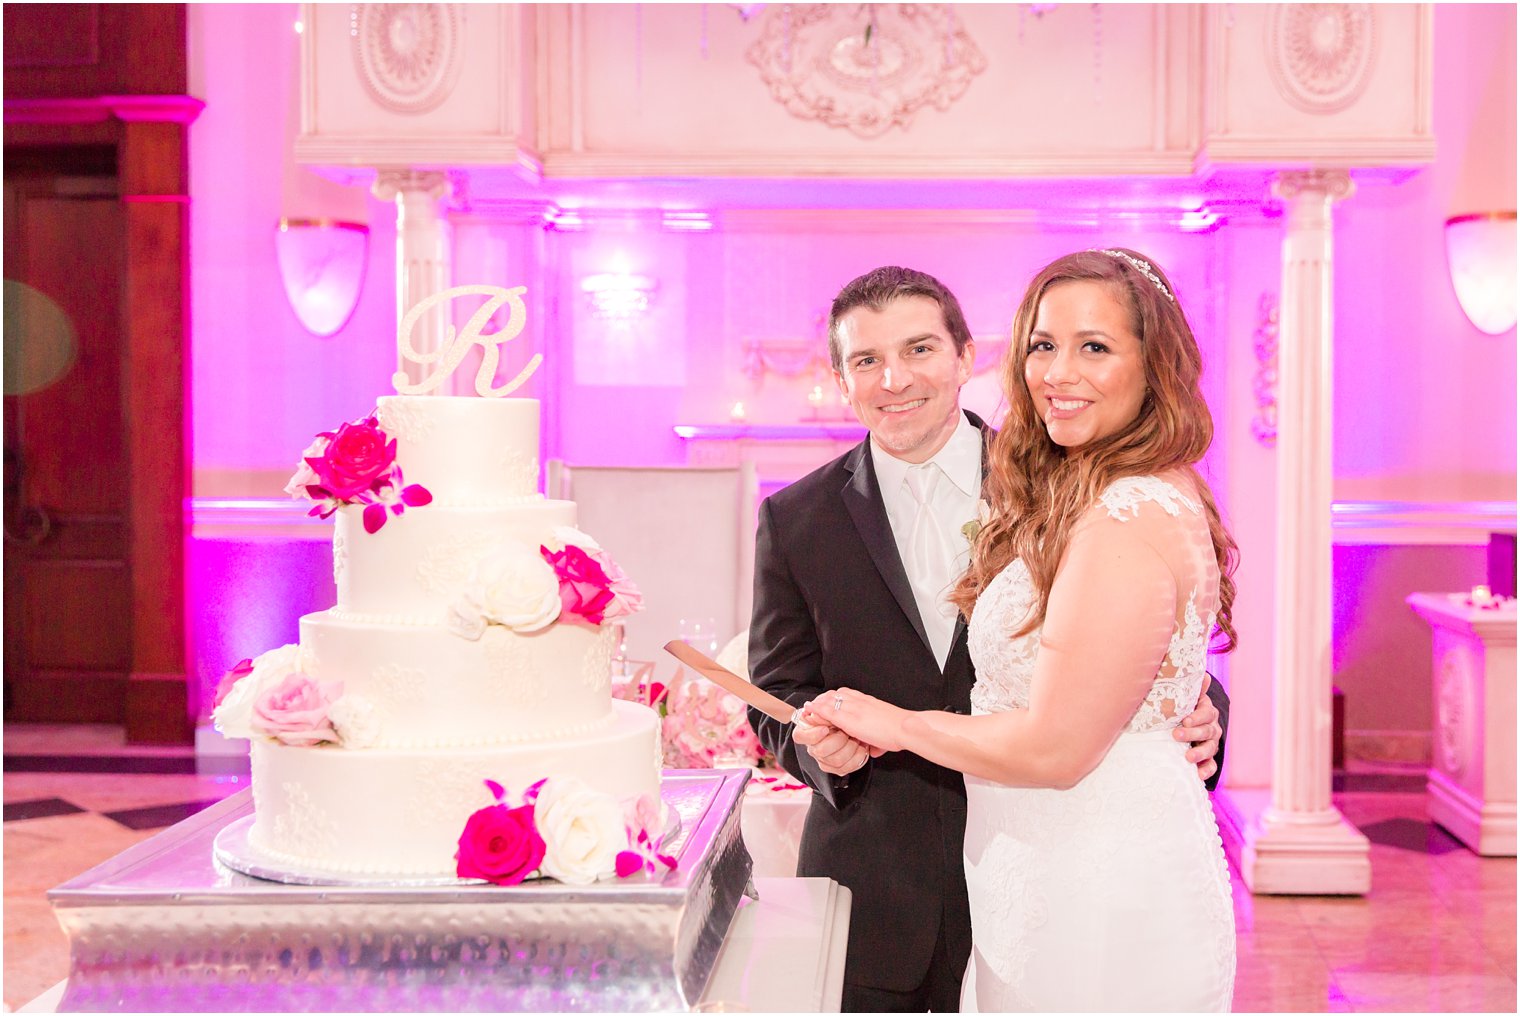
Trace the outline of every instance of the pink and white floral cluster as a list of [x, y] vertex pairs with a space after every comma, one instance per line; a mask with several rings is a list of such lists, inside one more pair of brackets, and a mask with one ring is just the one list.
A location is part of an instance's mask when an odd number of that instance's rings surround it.
[[665, 765], [675, 768], [703, 768], [762, 765], [767, 754], [749, 724], [746, 703], [717, 685], [681, 670], [669, 684], [662, 725]]
[[236, 738], [270, 738], [287, 745], [308, 746], [330, 743], [352, 748], [373, 746], [381, 731], [374, 704], [358, 695], [345, 694], [341, 682], [320, 681], [304, 673], [299, 645], [291, 644], [269, 651], [253, 659], [242, 660], [224, 675], [214, 695], [213, 723], [225, 736]]
[[382, 528], [389, 515], [402, 515], [407, 507], [420, 507], [432, 502], [432, 494], [422, 485], [405, 483], [400, 467], [396, 463], [396, 442], [381, 429], [375, 416], [371, 415], [360, 420], [342, 423], [335, 432], [322, 432], [304, 452], [300, 463], [284, 489], [293, 499], [306, 498], [316, 503], [309, 514], [326, 519], [344, 505], [364, 504], [363, 523], [366, 532], [373, 533]]
[[558, 621], [595, 627], [641, 610], [644, 602], [638, 589], [590, 536], [572, 527], [557, 527], [548, 541], [537, 548], [509, 540], [476, 562], [462, 591], [451, 604], [445, 622], [450, 631], [463, 638], [477, 641], [491, 624], [522, 633], [539, 631]]
[[497, 803], [471, 813], [457, 843], [456, 872], [460, 878], [478, 878], [500, 885], [516, 885], [531, 877], [544, 876], [573, 885], [587, 885], [611, 876], [626, 878], [643, 871], [653, 873], [676, 868], [675, 859], [658, 851], [663, 832], [664, 806], [648, 794], [625, 805], [609, 794], [597, 791], [575, 778], [550, 778], [531, 785], [516, 806], [509, 804], [504, 787], [492, 780], [484, 781]]

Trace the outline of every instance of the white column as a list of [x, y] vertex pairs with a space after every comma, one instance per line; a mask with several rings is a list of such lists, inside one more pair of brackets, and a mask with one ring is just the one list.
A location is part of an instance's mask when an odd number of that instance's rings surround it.
[[1245, 826], [1240, 866], [1248, 887], [1255, 893], [1364, 894], [1370, 887], [1369, 841], [1331, 804], [1331, 562], [1333, 319], [1332, 204], [1354, 191], [1349, 175], [1340, 171], [1280, 172], [1272, 189], [1286, 204], [1278, 362], [1280, 390], [1277, 454], [1277, 583], [1275, 600], [1273, 768], [1269, 800]]
[[[377, 198], [395, 203], [397, 213], [396, 266], [397, 320], [399, 324], [409, 310], [424, 299], [450, 287], [450, 257], [446, 223], [440, 213], [440, 201], [448, 192], [448, 180], [443, 172], [388, 168], [381, 168], [372, 189]], [[412, 333], [412, 346], [420, 352], [432, 352], [441, 348], [450, 320], [448, 303], [440, 303], [418, 321]], [[407, 362], [398, 353], [398, 369], [407, 372], [409, 383], [418, 384], [429, 371], [427, 365]], [[458, 370], [449, 377], [438, 394], [458, 394]]]

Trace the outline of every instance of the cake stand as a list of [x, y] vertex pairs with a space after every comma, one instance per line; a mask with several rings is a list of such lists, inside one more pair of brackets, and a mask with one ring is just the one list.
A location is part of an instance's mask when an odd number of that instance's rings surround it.
[[48, 897], [70, 941], [71, 969], [60, 1011], [649, 1011], [686, 1009], [701, 997], [742, 896], [753, 895], [750, 858], [740, 835], [740, 807], [749, 770], [666, 770], [661, 797], [681, 818], [669, 849], [679, 864], [668, 873], [577, 887], [543, 880], [514, 887], [487, 885], [313, 885], [270, 882], [235, 871], [214, 859], [213, 844], [221, 831], [252, 814], [250, 791], [241, 792], [50, 891]]

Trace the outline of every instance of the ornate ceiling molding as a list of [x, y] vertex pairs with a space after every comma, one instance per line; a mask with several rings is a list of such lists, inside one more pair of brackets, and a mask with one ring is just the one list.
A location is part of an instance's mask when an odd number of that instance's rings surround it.
[[757, 66], [774, 99], [796, 117], [847, 129], [864, 138], [876, 137], [896, 126], [907, 129], [918, 111], [929, 104], [943, 111], [966, 91], [972, 78], [986, 69], [986, 59], [945, 4], [886, 5], [783, 5], [767, 11], [762, 37], [748, 49], [747, 58]]
[[1345, 109], [1360, 97], [1365, 90], [1377, 44], [1376, 15], [1370, 4], [1279, 4], [1272, 12], [1267, 39], [1268, 63], [1275, 84], [1286, 100], [1305, 112], [1326, 114]]
[[458, 78], [462, 62], [461, 15], [457, 4], [370, 4], [354, 4], [350, 10], [350, 36], [356, 68], [366, 90], [379, 105], [399, 113], [421, 113], [437, 107], [451, 92]]

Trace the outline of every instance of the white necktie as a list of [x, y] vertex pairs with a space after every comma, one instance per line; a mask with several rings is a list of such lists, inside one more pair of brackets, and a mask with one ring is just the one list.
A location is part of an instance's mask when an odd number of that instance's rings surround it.
[[933, 509], [932, 501], [942, 471], [935, 463], [923, 463], [910, 468], [906, 477], [907, 486], [917, 505], [909, 540], [909, 559], [905, 565], [925, 629], [938, 661], [943, 667], [954, 631], [955, 609], [944, 598], [956, 576], [956, 549], [948, 538]]

